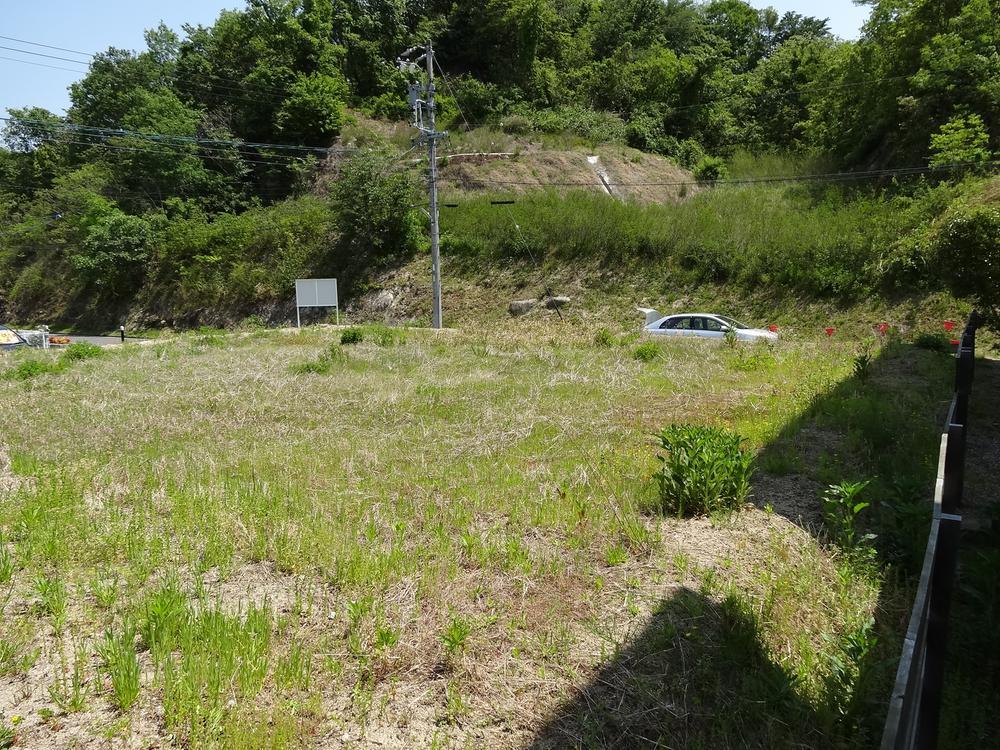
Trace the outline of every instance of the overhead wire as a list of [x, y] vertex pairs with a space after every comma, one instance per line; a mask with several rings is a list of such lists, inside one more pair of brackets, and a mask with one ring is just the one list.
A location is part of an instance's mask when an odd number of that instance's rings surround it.
[[50, 65], [45, 63], [41, 63], [4, 56], [0, 56], [0, 60], [20, 63], [34, 66], [70, 72], [77, 73], [82, 72], [80, 71], [60, 66]]
[[[191, 71], [186, 74], [192, 78], [210, 79], [223, 82], [222, 84], [212, 84], [218, 87], [228, 89], [239, 92], [248, 97], [249, 102], [255, 98], [249, 98], [246, 92], [248, 88], [255, 89], [260, 92], [270, 92], [274, 94], [287, 95], [288, 91], [286, 87], [275, 86], [268, 84], [238, 79], [202, 71]], [[9, 37], [0, 36], [0, 39], [67, 52], [87, 57], [91, 60], [98, 59], [102, 53], [90, 53]], [[0, 49], [5, 49], [23, 54], [49, 58], [86, 66], [91, 65], [89, 61], [78, 60], [27, 50], [0, 45]], [[270, 101], [280, 101], [272, 97]]]
[[198, 137], [92, 126], [63, 122], [55, 122], [26, 118], [0, 117], [0, 121], [27, 123], [42, 128], [89, 133], [110, 137], [136, 137], [158, 142], [170, 142], [217, 145], [245, 148], [262, 148], [327, 154], [342, 152], [347, 153], [359, 151], [357, 148], [306, 146], [295, 144], [286, 144], [205, 138]]

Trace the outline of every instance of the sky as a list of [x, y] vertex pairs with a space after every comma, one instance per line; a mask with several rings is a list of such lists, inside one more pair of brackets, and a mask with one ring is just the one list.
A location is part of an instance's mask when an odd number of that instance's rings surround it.
[[[100, 0], [94, 3], [77, 0], [18, 0], [6, 3], [0, 27], [0, 35], [37, 43], [87, 52], [102, 51], [111, 46], [129, 49], [144, 49], [143, 30], [156, 26], [161, 21], [179, 32], [183, 23], [210, 25], [222, 10], [243, 7], [242, 0]], [[39, 106], [61, 114], [69, 104], [68, 85], [84, 75], [86, 67], [70, 61], [87, 59], [71, 53], [0, 39], [0, 110], [14, 107]], [[752, 4], [763, 7], [769, 5], [781, 12], [792, 11], [807, 15], [829, 18], [831, 32], [844, 39], [855, 39], [868, 13], [868, 7], [857, 7], [852, 0], [751, 0]], [[16, 48], [64, 59], [19, 53], [9, 48]], [[8, 58], [14, 58], [25, 62], [15, 62]]]

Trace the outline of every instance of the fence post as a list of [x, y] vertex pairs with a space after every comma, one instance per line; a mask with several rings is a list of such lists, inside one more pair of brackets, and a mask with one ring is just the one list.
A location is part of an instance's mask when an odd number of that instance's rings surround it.
[[941, 518], [939, 528], [939, 534], [932, 569], [924, 651], [925, 657], [920, 703], [916, 718], [916, 731], [913, 746], [917, 750], [936, 750], [944, 677], [949, 614], [956, 569], [961, 520], [957, 518]]

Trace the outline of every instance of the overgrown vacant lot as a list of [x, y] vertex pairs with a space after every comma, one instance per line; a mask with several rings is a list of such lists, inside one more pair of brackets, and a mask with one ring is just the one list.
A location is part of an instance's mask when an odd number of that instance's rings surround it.
[[[363, 342], [341, 347], [339, 330], [189, 336], [77, 358], [45, 373], [10, 356], [0, 362], [0, 735], [28, 747], [516, 747], [827, 747], [871, 744], [891, 671], [868, 667], [895, 653], [901, 599], [872, 557], [843, 551], [818, 529], [820, 483], [859, 477], [878, 439], [934, 446], [935, 392], [948, 392], [940, 355], [910, 348], [876, 360], [871, 377], [851, 378], [855, 345], [784, 341], [772, 351], [688, 341], [657, 344], [651, 362], [634, 357], [637, 342], [541, 325], [515, 334], [365, 330]], [[657, 513], [655, 431], [681, 422], [729, 426], [763, 449], [752, 505], [726, 516], [680, 520]], [[891, 400], [882, 391], [901, 381], [923, 401]], [[869, 401], [878, 413], [853, 432]]]

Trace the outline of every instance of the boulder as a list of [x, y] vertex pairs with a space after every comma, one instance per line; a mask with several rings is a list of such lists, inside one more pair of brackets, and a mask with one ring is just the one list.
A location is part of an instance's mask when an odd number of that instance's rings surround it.
[[547, 309], [558, 309], [563, 307], [570, 303], [571, 298], [567, 296], [551, 296], [546, 300], [545, 305]]
[[368, 306], [374, 311], [384, 311], [390, 309], [393, 305], [395, 301], [395, 295], [390, 290], [382, 290], [373, 296]]
[[517, 317], [521, 316], [529, 312], [538, 303], [538, 299], [529, 299], [515, 300], [511, 301], [508, 308], [510, 315]]

